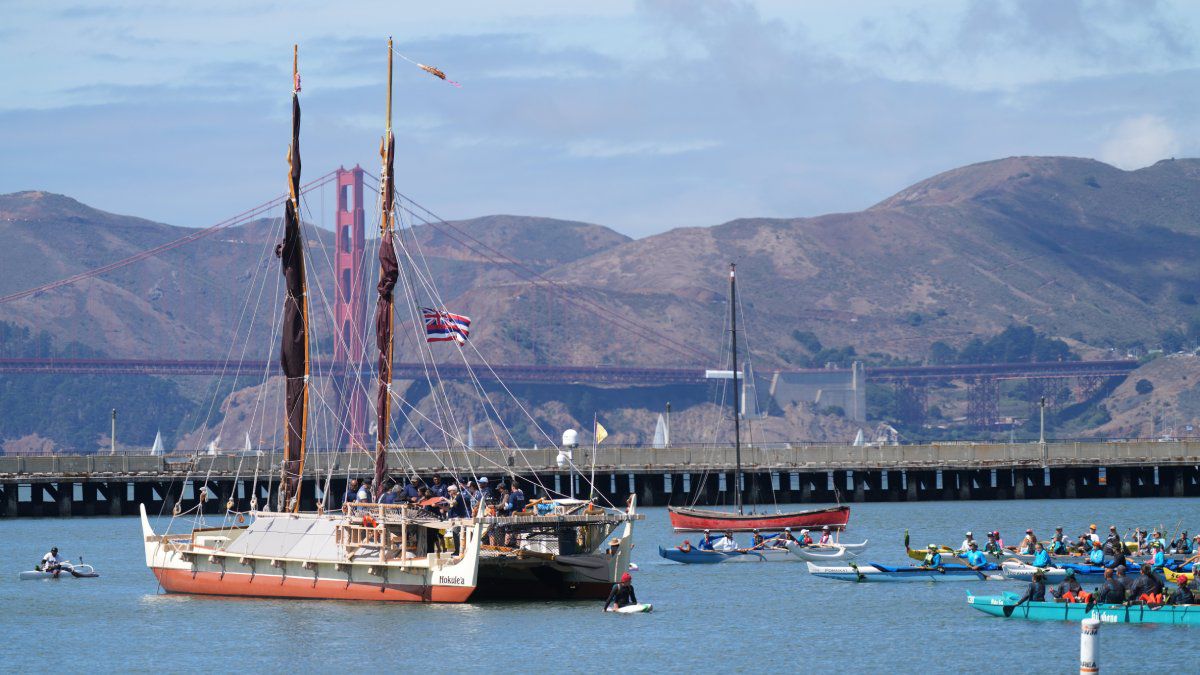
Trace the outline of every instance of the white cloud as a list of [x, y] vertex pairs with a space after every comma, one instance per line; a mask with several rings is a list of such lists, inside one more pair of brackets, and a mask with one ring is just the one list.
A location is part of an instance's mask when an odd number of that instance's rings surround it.
[[1099, 155], [1102, 160], [1115, 166], [1128, 170], [1140, 168], [1177, 154], [1180, 146], [1177, 135], [1165, 119], [1155, 115], [1143, 115], [1124, 120], [1115, 127], [1111, 136], [1101, 147]]

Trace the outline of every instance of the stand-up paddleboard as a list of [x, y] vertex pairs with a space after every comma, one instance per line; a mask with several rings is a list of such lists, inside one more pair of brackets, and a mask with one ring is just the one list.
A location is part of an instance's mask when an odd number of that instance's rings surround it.
[[611, 612], [632, 614], [630, 613], [647, 613], [652, 611], [653, 605], [649, 603], [643, 603], [624, 606], [619, 608], [614, 606], [609, 607], [606, 611]]

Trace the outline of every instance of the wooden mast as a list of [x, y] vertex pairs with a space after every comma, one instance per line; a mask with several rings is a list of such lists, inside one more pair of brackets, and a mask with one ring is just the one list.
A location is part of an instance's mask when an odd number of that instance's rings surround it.
[[281, 342], [281, 366], [286, 379], [285, 452], [281, 475], [279, 511], [297, 512], [299, 508], [305, 458], [310, 370], [309, 309], [304, 265], [303, 238], [300, 229], [300, 212], [298, 200], [301, 174], [301, 162], [299, 146], [300, 109], [299, 104], [298, 45], [293, 45], [292, 139], [288, 153], [289, 177], [289, 199], [285, 208], [285, 239], [278, 251], [287, 288]]
[[740, 437], [740, 393], [738, 379], [737, 323], [737, 304], [736, 291], [735, 264], [730, 262], [730, 303], [733, 388], [733, 413], [735, 437], [735, 484], [733, 490], [737, 511], [739, 515], [743, 514], [742, 491], [742, 477]]
[[379, 296], [376, 309], [376, 338], [379, 355], [378, 369], [377, 420], [374, 487], [374, 495], [377, 500], [382, 493], [387, 469], [387, 447], [390, 425], [390, 387], [392, 379], [394, 348], [393, 332], [394, 318], [394, 301], [392, 293], [398, 276], [398, 266], [393, 246], [394, 154], [394, 140], [392, 129], [393, 42], [389, 36], [388, 45], [388, 73], [385, 134], [381, 147], [382, 168], [380, 186], [382, 198]]

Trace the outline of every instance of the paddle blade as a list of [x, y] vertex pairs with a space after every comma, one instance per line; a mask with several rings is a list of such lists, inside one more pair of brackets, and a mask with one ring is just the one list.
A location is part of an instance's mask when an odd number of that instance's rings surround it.
[[907, 551], [910, 547], [910, 541], [909, 532], [906, 528], [904, 535], [904, 545]]

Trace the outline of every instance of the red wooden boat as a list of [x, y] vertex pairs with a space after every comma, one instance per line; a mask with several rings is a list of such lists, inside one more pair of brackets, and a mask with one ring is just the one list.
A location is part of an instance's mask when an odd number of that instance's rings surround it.
[[707, 529], [717, 531], [750, 531], [755, 529], [777, 531], [786, 527], [797, 528], [820, 528], [826, 526], [839, 530], [845, 528], [848, 522], [850, 513], [849, 506], [839, 506], [785, 513], [769, 514], [742, 514], [713, 510], [678, 507], [669, 507], [670, 521], [675, 531], [698, 531]]

